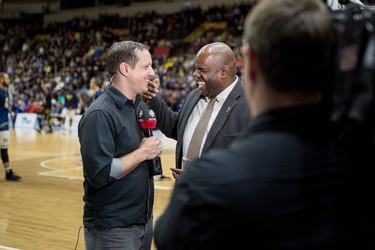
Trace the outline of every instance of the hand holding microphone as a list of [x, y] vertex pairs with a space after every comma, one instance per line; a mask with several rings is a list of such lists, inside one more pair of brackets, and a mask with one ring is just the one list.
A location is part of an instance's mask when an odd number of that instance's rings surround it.
[[154, 136], [150, 137], [147, 137], [143, 138], [140, 144], [139, 149], [141, 149], [143, 152], [144, 157], [145, 155], [145, 160], [151, 160], [160, 155], [160, 144], [158, 138]]
[[[151, 110], [140, 110], [139, 114], [138, 115], [140, 125], [143, 130], [146, 137], [150, 137], [154, 136], [152, 131], [156, 126], [156, 120], [155, 113]], [[149, 172], [151, 176], [157, 175], [161, 175], [162, 173], [162, 168], [161, 161], [159, 156], [158, 156], [153, 159], [149, 160], [148, 159], [149, 165]]]

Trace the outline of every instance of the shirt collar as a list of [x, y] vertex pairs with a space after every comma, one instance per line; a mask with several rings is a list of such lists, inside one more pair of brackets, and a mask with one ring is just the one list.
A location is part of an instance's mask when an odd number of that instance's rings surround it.
[[114, 86], [110, 85], [109, 85], [106, 90], [111, 97], [112, 97], [116, 104], [120, 109], [126, 104], [133, 106], [138, 107], [138, 106], [142, 99], [140, 95], [137, 95], [134, 103], [132, 100], [130, 100], [116, 88]]
[[226, 99], [229, 95], [233, 89], [235, 85], [238, 80], [238, 76], [236, 76], [236, 78], [234, 82], [229, 85], [229, 86], [216, 96], [217, 97], [217, 101], [222, 104]]

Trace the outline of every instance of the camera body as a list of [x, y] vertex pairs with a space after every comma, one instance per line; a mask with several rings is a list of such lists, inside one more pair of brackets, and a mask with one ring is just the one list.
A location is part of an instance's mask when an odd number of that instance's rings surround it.
[[375, 14], [370, 10], [357, 5], [349, 5], [342, 10], [337, 10], [332, 12], [336, 27], [336, 50], [335, 59], [333, 95], [333, 103], [331, 115], [331, 120], [334, 124], [340, 138], [352, 142], [364, 141], [370, 143], [375, 147], [375, 119], [373, 115], [375, 107], [375, 33], [373, 28], [375, 25]]

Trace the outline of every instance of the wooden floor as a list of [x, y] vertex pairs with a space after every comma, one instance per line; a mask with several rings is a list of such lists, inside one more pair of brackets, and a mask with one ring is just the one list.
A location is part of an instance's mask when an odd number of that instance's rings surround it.
[[[22, 177], [22, 182], [13, 182], [5, 181], [4, 176], [0, 176], [0, 249], [14, 250], [18, 249], [27, 250], [40, 250], [48, 249], [59, 250], [74, 249], [79, 238], [77, 249], [84, 250], [83, 230], [79, 230], [82, 223], [83, 200], [82, 167], [80, 158], [77, 132], [64, 132], [56, 131], [51, 134], [42, 133], [40, 134], [33, 130], [21, 130], [10, 130], [10, 141], [9, 152], [10, 162], [16, 173]], [[154, 218], [158, 218], [168, 202], [174, 183], [173, 176], [170, 181], [155, 181], [155, 195]], [[162, 142], [163, 150], [161, 157], [164, 174], [171, 177], [169, 167], [174, 167], [174, 151], [175, 141], [164, 138]]]

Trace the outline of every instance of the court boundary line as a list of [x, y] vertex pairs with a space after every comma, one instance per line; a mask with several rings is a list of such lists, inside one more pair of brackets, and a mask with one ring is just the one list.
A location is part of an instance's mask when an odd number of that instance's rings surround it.
[[[51, 167], [47, 165], [49, 162], [58, 161], [64, 159], [72, 159], [80, 155], [76, 154], [76, 155], [72, 155], [68, 157], [58, 157], [51, 159], [45, 160], [40, 163], [40, 166], [45, 169], [47, 169], [50, 171], [44, 171], [38, 172], [38, 176], [39, 175], [50, 177], [53, 177], [62, 178], [70, 180], [79, 180], [83, 181], [84, 180], [83, 176], [80, 177], [65, 175], [56, 174], [56, 173], [73, 170], [78, 170], [82, 169], [82, 167], [78, 167], [68, 168], [64, 169]], [[154, 188], [158, 190], [172, 190], [173, 188], [174, 187], [169, 187], [157, 185], [154, 184]]]
[[10, 247], [2, 245], [0, 245], [0, 249], [5, 250], [21, 250], [21, 249]]

